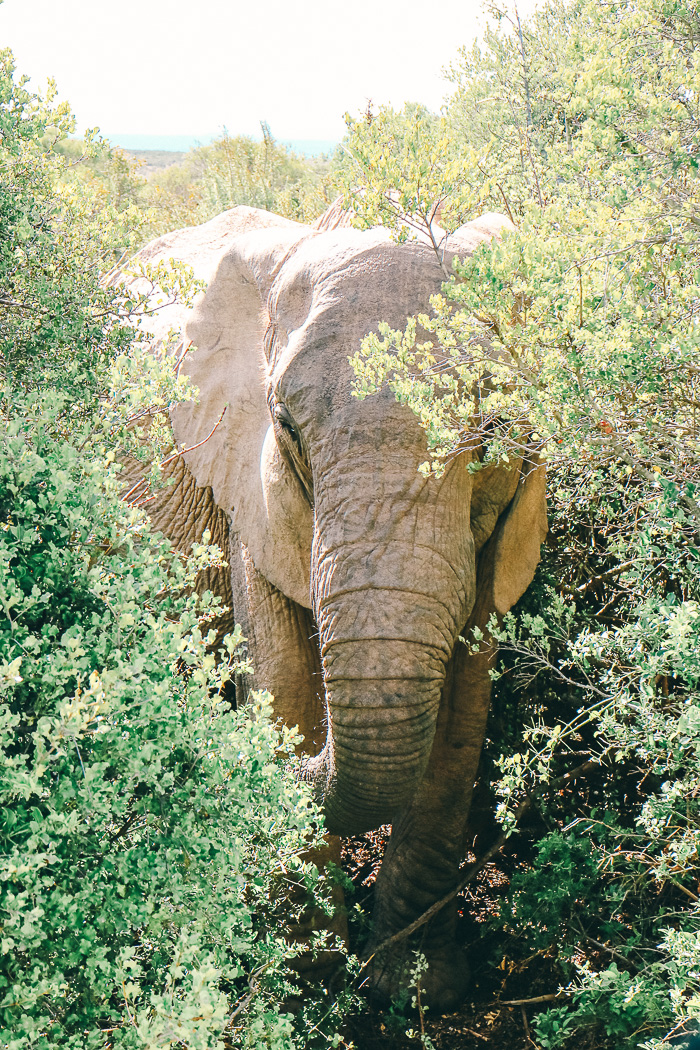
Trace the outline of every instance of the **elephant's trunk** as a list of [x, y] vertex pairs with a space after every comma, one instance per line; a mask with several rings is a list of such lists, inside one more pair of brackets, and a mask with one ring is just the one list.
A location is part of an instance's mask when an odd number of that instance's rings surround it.
[[[389, 823], [415, 792], [427, 762], [434, 734], [444, 670], [432, 678], [421, 675], [379, 679], [372, 672], [371, 644], [358, 642], [342, 646], [343, 652], [328, 652], [333, 663], [348, 658], [354, 663], [365, 663], [367, 672], [337, 676], [330, 672], [326, 678], [329, 726], [328, 744], [322, 753], [310, 766], [320, 778], [329, 830], [338, 833], [360, 833], [383, 823]], [[404, 658], [408, 665], [414, 662], [407, 646], [384, 641], [383, 645], [394, 650], [397, 662]]]
[[[412, 797], [424, 773], [429, 758], [448, 661], [475, 599], [474, 547], [469, 526], [471, 479], [463, 464], [451, 463], [441, 478], [422, 478], [417, 469], [425, 453], [424, 438], [411, 414], [403, 406], [385, 405], [378, 424], [365, 404], [348, 409], [348, 424], [325, 436], [317, 451], [326, 468], [314, 472], [315, 530], [312, 556], [312, 598], [318, 628], [328, 715], [328, 740], [321, 754], [309, 760], [306, 771], [323, 797], [329, 831], [344, 834], [359, 833], [390, 821]], [[390, 423], [392, 443], [385, 432]]]
[[319, 631], [328, 714], [328, 740], [324, 751], [309, 763], [308, 770], [323, 794], [329, 831], [346, 834], [359, 833], [383, 823], [389, 823], [413, 795], [423, 775], [430, 754], [447, 664], [473, 601], [473, 546], [467, 529], [447, 555], [419, 545], [390, 540], [379, 545], [362, 542], [320, 552], [316, 564], [315, 610]]

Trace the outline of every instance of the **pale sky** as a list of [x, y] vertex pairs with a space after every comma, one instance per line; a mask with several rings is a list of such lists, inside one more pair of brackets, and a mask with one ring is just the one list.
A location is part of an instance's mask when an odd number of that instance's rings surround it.
[[[103, 0], [5, 0], [0, 7], [0, 46], [13, 49], [19, 72], [29, 75], [33, 89], [43, 88], [49, 75], [57, 81], [60, 98], [68, 100], [81, 128], [98, 126], [104, 134], [209, 134], [227, 127], [231, 134], [258, 134], [260, 120], [267, 120], [276, 139], [340, 139], [344, 131], [343, 113], [364, 110], [368, 98], [400, 107], [405, 101], [420, 101], [437, 112], [449, 90], [441, 69], [456, 59], [458, 48], [474, 39], [480, 26], [481, 0], [351, 0], [342, 5], [331, 0]], [[535, 0], [518, 0], [521, 18], [535, 6]]]

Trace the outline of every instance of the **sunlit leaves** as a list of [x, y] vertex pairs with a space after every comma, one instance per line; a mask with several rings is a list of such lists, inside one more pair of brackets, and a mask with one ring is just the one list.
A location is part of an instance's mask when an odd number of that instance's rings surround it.
[[408, 105], [401, 114], [385, 106], [369, 118], [355, 120], [346, 115], [348, 133], [343, 143], [344, 164], [338, 178], [339, 187], [345, 190], [348, 202], [356, 211], [360, 222], [366, 226], [386, 226], [400, 242], [417, 233], [434, 240], [435, 248], [439, 248], [442, 235], [438, 222], [450, 226], [459, 225], [477, 199], [471, 189], [457, 142], [446, 119], [437, 117], [420, 106]]
[[[551, 543], [543, 550], [543, 567], [518, 614], [492, 626], [506, 651], [496, 707], [501, 704], [500, 815], [510, 827], [524, 793], [531, 800], [539, 794], [550, 833], [514, 907], [519, 937], [540, 949], [537, 930], [551, 927], [550, 950], [580, 967], [571, 987], [572, 1005], [558, 1007], [537, 1026], [541, 1045], [551, 1048], [583, 1044], [635, 1047], [650, 1032], [678, 1031], [698, 1016], [697, 890], [700, 847], [698, 793], [698, 602], [700, 602], [700, 7], [680, 0], [550, 3], [521, 24], [514, 7], [504, 6], [482, 42], [463, 52], [450, 73], [455, 92], [443, 119], [432, 118], [420, 139], [410, 114], [385, 113], [350, 127], [355, 155], [366, 160], [356, 170], [353, 206], [364, 225], [380, 219], [400, 236], [432, 220], [428, 195], [449, 232], [461, 220], [460, 202], [468, 202], [467, 218], [499, 209], [517, 228], [456, 264], [427, 317], [411, 319], [403, 332], [384, 327], [366, 338], [353, 359], [357, 395], [364, 398], [385, 385], [413, 409], [425, 430], [431, 462], [425, 466], [438, 472], [448, 458], [468, 448], [487, 461], [521, 452], [523, 441], [538, 443], [549, 462]], [[567, 770], [582, 768], [604, 786], [591, 791], [595, 804], [577, 802], [565, 790], [547, 802], [547, 790]], [[577, 880], [579, 837], [592, 836], [594, 869], [584, 905]], [[404, 140], [421, 142], [422, 164], [407, 164]], [[460, 187], [447, 174], [452, 159], [461, 163]], [[450, 223], [443, 203], [453, 196], [459, 218]], [[582, 956], [597, 941], [604, 958]], [[515, 730], [514, 711], [532, 723]], [[447, 160], [431, 169], [428, 158], [443, 155]], [[417, 208], [418, 222], [400, 210]]]
[[[202, 289], [185, 266], [141, 268], [131, 284], [100, 280], [131, 242], [121, 239], [138, 216], [105, 193], [99, 179], [71, 177], [52, 137], [71, 129], [63, 108], [52, 111], [14, 79], [11, 55], [2, 53], [0, 71], [0, 656], [0, 1029], [14, 1049], [181, 1046], [210, 1050], [227, 1045], [282, 1050], [309, 1044], [309, 1023], [293, 1020], [284, 1004], [296, 987], [290, 963], [300, 949], [286, 935], [299, 910], [325, 879], [302, 856], [321, 831], [322, 817], [295, 770], [296, 731], [271, 725], [271, 697], [261, 692], [243, 712], [232, 710], [232, 678], [249, 671], [239, 627], [210, 652], [218, 636], [211, 623], [223, 613], [218, 598], [193, 591], [198, 574], [225, 563], [205, 531], [186, 555], [152, 532], [145, 516], [124, 502], [119, 460], [126, 448], [155, 457], [173, 442], [166, 420], [169, 407], [193, 393], [165, 353], [148, 353], [139, 326], [156, 283], [166, 301], [188, 301]], [[326, 1000], [317, 1030], [321, 1046], [331, 1026]]]

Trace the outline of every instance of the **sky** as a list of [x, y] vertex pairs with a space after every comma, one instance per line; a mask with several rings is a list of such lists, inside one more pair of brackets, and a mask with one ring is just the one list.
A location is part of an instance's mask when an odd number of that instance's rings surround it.
[[[275, 138], [340, 140], [344, 132], [343, 114], [366, 110], [367, 100], [401, 107], [405, 101], [419, 101], [437, 112], [450, 90], [441, 70], [458, 59], [458, 47], [473, 42], [481, 24], [481, 0], [415, 0], [415, 16], [405, 0], [296, 0], [28, 0], [4, 0], [0, 7], [0, 46], [12, 48], [19, 72], [30, 76], [32, 89], [43, 88], [48, 76], [56, 79], [60, 98], [68, 100], [81, 128], [99, 127], [103, 134], [174, 135], [212, 135], [226, 127], [230, 134], [259, 134], [261, 120], [267, 121]], [[521, 18], [534, 8], [536, 0], [518, 0]]]

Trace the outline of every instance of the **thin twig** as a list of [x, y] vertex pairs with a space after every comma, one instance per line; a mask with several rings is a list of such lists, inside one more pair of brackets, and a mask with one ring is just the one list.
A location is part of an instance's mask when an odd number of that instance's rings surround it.
[[200, 447], [204, 444], [211, 438], [222, 421], [226, 412], [228, 406], [225, 405], [216, 423], [208, 435], [201, 441], [189, 448], [185, 448], [178, 450], [160, 464], [161, 469], [168, 465], [174, 460]]
[[[661, 872], [659, 875], [659, 881], [663, 878], [685, 894], [695, 902], [699, 901], [700, 897], [684, 886], [671, 876], [670, 874]], [[645, 864], [649, 868], [654, 867], [654, 861], [639, 854], [636, 855], [632, 854], [631, 856], [641, 863]]]
[[609, 953], [615, 958], [621, 961], [624, 965], [635, 973], [639, 973], [639, 968], [626, 957], [615, 949], [608, 945], [603, 943], [592, 937], [583, 930], [582, 926], [579, 925], [580, 931], [585, 940], [594, 946]]
[[557, 993], [549, 993], [534, 997], [508, 1001], [499, 1001], [498, 1005], [515, 1006], [520, 1006], [533, 1005], [548, 1002], [552, 1002], [564, 997], [568, 997], [566, 993], [561, 991]]
[[191, 350], [193, 345], [191, 340], [182, 342], [182, 351], [174, 369], [176, 377], [179, 377], [180, 370], [186, 356]]
[[674, 879], [669, 877], [668, 881], [670, 881], [673, 885], [684, 893], [692, 900], [696, 902], [700, 901], [700, 897], [685, 887]]
[[499, 182], [497, 185], [501, 195], [510, 220], [515, 227], [517, 225], [514, 218], [508, 201], [504, 191]]
[[124, 836], [133, 826], [135, 822], [142, 816], [138, 813], [134, 813], [124, 822], [118, 832], [115, 833], [110, 836], [110, 844], [114, 843]]
[[489, 1042], [489, 1038], [478, 1032], [469, 1028], [465, 1028], [461, 1030], [485, 1042]]
[[583, 595], [598, 583], [606, 582], [612, 579], [636, 565], [633, 559], [620, 564], [608, 571], [593, 577], [584, 583], [574, 588], [570, 587], [563, 587], [562, 590], [566, 593], [574, 595]]
[[0, 297], [0, 306], [18, 309], [31, 313], [48, 313], [48, 309], [37, 306], [33, 306], [4, 297]]
[[[427, 922], [467, 886], [478, 873], [503, 846], [508, 837], [508, 833], [502, 832], [492, 846], [480, 859], [470, 866], [466, 875], [455, 888], [441, 898], [409, 925], [380, 944], [365, 961], [366, 966], [374, 956], [381, 954], [386, 950], [409, 936]], [[530, 800], [525, 800], [519, 808], [516, 814], [516, 822], [530, 805]]]
[[520, 47], [523, 71], [523, 82], [525, 90], [527, 115], [527, 128], [532, 127], [533, 123], [529, 79], [529, 71], [523, 34], [517, 4], [515, 4], [515, 16]]
[[86, 775], [81, 754], [76, 743], [75, 747], [83, 774], [84, 779], [86, 779]]
[[140, 478], [127, 492], [122, 498], [124, 502], [129, 503], [130, 497], [134, 496], [138, 489], [143, 486], [149, 484], [145, 478]]
[[520, 1009], [526, 1036], [528, 1042], [534, 1046], [536, 1045], [533, 1041], [531, 1037], [531, 1033], [529, 1024], [526, 1013], [525, 1006], [521, 1003]]

